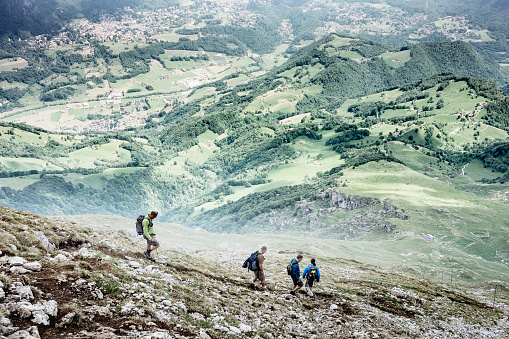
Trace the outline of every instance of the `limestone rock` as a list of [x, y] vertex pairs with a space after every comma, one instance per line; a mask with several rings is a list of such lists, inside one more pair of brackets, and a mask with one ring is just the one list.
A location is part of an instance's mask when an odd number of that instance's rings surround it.
[[35, 231], [33, 232], [35, 237], [40, 240], [43, 247], [48, 250], [55, 250], [56, 248], [47, 238], [45, 234], [41, 231]]
[[24, 268], [20, 266], [13, 266], [10, 268], [10, 272], [13, 274], [23, 274], [30, 273], [31, 271]]
[[40, 339], [40, 337], [36, 337], [30, 334], [31, 333], [25, 330], [20, 330], [22, 331], [18, 331], [8, 336], [7, 339]]
[[239, 326], [240, 330], [243, 332], [251, 332], [252, 330], [251, 326], [247, 325], [243, 323], [242, 322]]
[[72, 322], [76, 314], [75, 312], [71, 312], [69, 313], [68, 313], [60, 319], [60, 321], [56, 324], [56, 328], [61, 328], [65, 327]]
[[53, 317], [56, 317], [58, 313], [58, 304], [55, 300], [51, 300], [49, 301], [43, 302], [41, 305], [45, 313]]
[[69, 261], [69, 258], [62, 254], [59, 254], [55, 256], [52, 260], [53, 263], [60, 263], [64, 262]]
[[23, 258], [18, 256], [14, 256], [9, 258], [8, 261], [9, 266], [21, 266], [28, 262]]
[[129, 266], [135, 269], [141, 268], [141, 264], [136, 261], [131, 261], [127, 264], [129, 264]]
[[40, 271], [42, 269], [42, 265], [38, 262], [30, 262], [23, 264], [23, 268], [33, 271]]
[[112, 314], [108, 307], [104, 307], [95, 305], [91, 307], [84, 311], [94, 316], [110, 317], [113, 315]]
[[34, 296], [32, 291], [30, 287], [28, 286], [19, 286], [18, 288], [17, 286], [15, 293], [19, 295], [20, 299], [23, 300], [29, 301], [34, 299]]

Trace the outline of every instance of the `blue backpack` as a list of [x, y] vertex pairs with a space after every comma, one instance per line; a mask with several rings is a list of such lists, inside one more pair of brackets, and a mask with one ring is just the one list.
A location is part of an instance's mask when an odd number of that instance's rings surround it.
[[248, 268], [248, 270], [254, 271], [258, 270], [257, 261], [258, 254], [259, 254], [257, 250], [256, 252], [252, 253], [245, 261], [242, 266], [244, 268]]

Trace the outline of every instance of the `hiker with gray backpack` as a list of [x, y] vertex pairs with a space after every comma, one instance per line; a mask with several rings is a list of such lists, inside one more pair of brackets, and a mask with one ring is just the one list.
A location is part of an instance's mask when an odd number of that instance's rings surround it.
[[303, 273], [303, 277], [307, 280], [306, 281], [304, 286], [308, 295], [308, 296], [313, 297], [312, 287], [313, 287], [314, 282], [319, 282], [320, 280], [320, 273], [318, 267], [317, 268], [315, 259], [311, 259], [311, 264], [305, 268], [305, 269]]
[[248, 270], [253, 271], [254, 275], [253, 281], [250, 283], [250, 287], [253, 288], [255, 287], [255, 283], [258, 279], [260, 282], [262, 287], [262, 291], [267, 289], [265, 280], [265, 276], [263, 268], [264, 256], [263, 254], [266, 252], [267, 248], [266, 246], [262, 246], [260, 250], [252, 253], [246, 260], [242, 266], [243, 268], [247, 268]]
[[143, 236], [147, 242], [147, 250], [143, 253], [147, 259], [154, 262], [156, 260], [151, 256], [151, 252], [158, 248], [160, 245], [158, 241], [156, 240], [155, 235], [153, 228], [153, 224], [152, 220], [156, 218], [159, 212], [156, 211], [151, 211], [150, 215], [144, 216], [146, 215], [140, 215], [137, 219], [136, 223], [136, 227], [138, 234]]

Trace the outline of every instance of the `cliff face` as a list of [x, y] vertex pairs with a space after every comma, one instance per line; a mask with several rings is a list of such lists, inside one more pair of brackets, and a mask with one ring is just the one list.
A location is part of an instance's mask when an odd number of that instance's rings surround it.
[[[438, 285], [410, 276], [338, 258], [316, 258], [323, 279], [314, 288], [315, 295], [312, 299], [302, 292], [295, 296], [288, 294], [292, 284], [285, 272], [286, 265], [297, 254], [272, 248], [266, 253], [265, 269], [269, 290], [248, 288], [252, 275], [239, 267], [252, 250], [200, 250], [190, 253], [172, 250], [176, 244], [162, 244], [157, 264], [146, 261], [140, 252], [145, 245], [133, 232], [120, 232], [100, 225], [100, 215], [88, 225], [41, 217], [0, 207], [0, 334], [2, 338], [112, 338], [129, 336], [143, 338], [348, 338], [407, 337], [469, 337], [500, 338], [509, 335], [507, 287], [499, 288], [496, 302], [463, 288]], [[302, 271], [309, 261], [310, 253], [300, 265]]]
[[246, 228], [258, 230], [263, 227], [266, 233], [292, 233], [301, 235], [340, 239], [351, 239], [360, 237], [378, 229], [389, 232], [394, 230], [395, 226], [389, 221], [392, 217], [406, 221], [409, 217], [402, 211], [385, 201], [346, 195], [331, 188], [321, 192], [317, 192], [316, 199], [299, 201], [293, 208], [287, 208], [266, 213], [254, 218], [251, 224], [256, 226]]

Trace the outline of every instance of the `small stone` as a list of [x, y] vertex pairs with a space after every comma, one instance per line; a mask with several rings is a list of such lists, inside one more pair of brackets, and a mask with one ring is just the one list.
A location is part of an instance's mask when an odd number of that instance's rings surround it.
[[41, 309], [37, 309], [32, 312], [33, 319], [31, 321], [37, 324], [45, 325], [46, 326], [50, 324], [49, 321], [49, 316]]
[[23, 258], [18, 256], [14, 256], [9, 258], [8, 261], [9, 266], [21, 266], [28, 262]]
[[28, 286], [19, 286], [18, 288], [17, 286], [16, 292], [19, 296], [21, 300], [24, 300], [29, 301], [34, 299], [34, 296], [32, 291], [30, 287]]
[[251, 326], [247, 325], [243, 323], [242, 322], [239, 326], [240, 330], [243, 332], [251, 332], [252, 330]]
[[37, 271], [37, 272], [41, 270], [42, 269], [42, 265], [38, 262], [30, 262], [23, 264], [23, 266], [26, 269], [33, 271]]
[[104, 307], [95, 305], [85, 310], [85, 312], [95, 315], [105, 317], [111, 317], [111, 312], [108, 307]]
[[40, 337], [35, 337], [31, 335], [28, 331], [24, 330], [20, 330], [8, 336], [8, 339], [40, 339]]
[[31, 316], [32, 314], [32, 310], [34, 309], [33, 305], [30, 302], [24, 301], [21, 302], [8, 304], [7, 306], [8, 310], [12, 313], [16, 313], [21, 318], [27, 318]]
[[127, 264], [129, 264], [129, 266], [135, 269], [137, 269], [141, 267], [141, 264], [135, 261], [131, 261]]
[[200, 329], [199, 336], [198, 334], [198, 339], [211, 339], [211, 338], [206, 332], [204, 329]]
[[229, 329], [231, 331], [236, 334], [241, 334], [241, 330], [238, 328], [234, 326], [230, 326]]
[[64, 327], [72, 322], [76, 314], [75, 312], [71, 312], [69, 313], [68, 313], [60, 319], [60, 322], [56, 324], [56, 328], [60, 328]]
[[43, 302], [41, 306], [42, 306], [44, 312], [49, 315], [53, 317], [56, 317], [58, 313], [58, 304], [55, 300], [51, 300], [49, 301]]
[[14, 266], [10, 268], [10, 272], [13, 274], [24, 274], [32, 272], [22, 267], [18, 266]]
[[9, 244], [10, 248], [14, 251], [17, 251], [18, 250], [16, 245], [12, 244]]
[[27, 330], [30, 334], [31, 336], [32, 334], [32, 337], [40, 339], [41, 338], [39, 333], [38, 328], [37, 326], [33, 326], [27, 329]]
[[337, 310], [339, 308], [338, 305], [334, 304], [331, 304], [330, 306], [330, 310]]
[[69, 261], [69, 260], [66, 256], [62, 254], [59, 254], [57, 255], [51, 260], [55, 263], [59, 263]]

